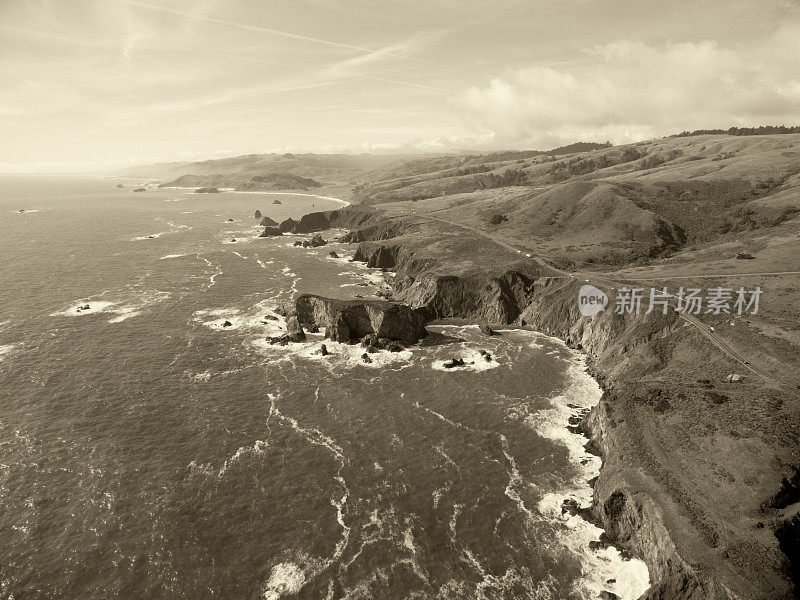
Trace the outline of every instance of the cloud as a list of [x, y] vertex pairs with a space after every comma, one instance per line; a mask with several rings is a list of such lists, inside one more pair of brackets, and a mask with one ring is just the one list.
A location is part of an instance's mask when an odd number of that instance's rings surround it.
[[[193, 12], [183, 11], [168, 7], [155, 5], [137, 0], [120, 0], [129, 5], [169, 13], [189, 18], [232, 27], [245, 31], [264, 33], [272, 36], [284, 38], [347, 50], [354, 50], [368, 54], [380, 52], [373, 49], [351, 44], [313, 37], [284, 31], [252, 24], [242, 23], [225, 19], [211, 17]], [[388, 55], [398, 59], [436, 65], [437, 63], [397, 53]]]
[[497, 146], [507, 145], [543, 147], [584, 139], [609, 140], [619, 143], [677, 132], [686, 129], [800, 122], [800, 24], [787, 24], [755, 45], [723, 47], [714, 41], [652, 45], [638, 41], [622, 40], [589, 49], [585, 53], [585, 60], [571, 69], [534, 66], [512, 70], [492, 80], [486, 86], [469, 88], [453, 99], [471, 128]]

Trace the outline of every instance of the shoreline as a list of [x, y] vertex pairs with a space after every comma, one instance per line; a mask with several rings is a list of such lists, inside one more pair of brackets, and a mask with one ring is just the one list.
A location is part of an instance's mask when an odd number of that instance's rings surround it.
[[[351, 205], [351, 203], [343, 199], [331, 196], [327, 196], [305, 192], [262, 191], [250, 190], [238, 190], [231, 188], [218, 188], [220, 193], [251, 194], [274, 195], [281, 195], [311, 197], [317, 198], [324, 200], [334, 201], [342, 204], [343, 208]], [[167, 190], [172, 189], [190, 191], [194, 191], [198, 189], [203, 189], [200, 187], [163, 186], [155, 189], [163, 189]]]
[[[696, 328], [687, 326], [676, 312], [620, 316], [609, 310], [590, 317], [580, 314], [576, 300], [582, 280], [575, 278], [570, 281], [510, 260], [464, 272], [450, 266], [450, 257], [431, 250], [439, 226], [433, 222], [420, 237], [420, 221], [413, 214], [388, 216], [373, 207], [354, 206], [331, 215], [317, 214], [321, 229], [350, 228], [347, 238], [358, 244], [354, 257], [370, 266], [379, 266], [394, 271], [392, 299], [427, 314], [429, 320], [454, 319], [501, 328], [508, 325], [526, 328], [563, 340], [569, 348], [583, 352], [590, 373], [604, 394], [577, 425], [588, 438], [587, 447], [604, 461], [593, 488], [590, 517], [606, 531], [605, 540], [647, 564], [651, 585], [641, 599], [684, 600], [695, 597], [712, 597], [725, 600], [748, 596], [759, 600], [790, 595], [765, 595], [765, 590], [792, 590], [784, 570], [791, 563], [768, 522], [771, 513], [757, 514], [733, 502], [737, 522], [717, 511], [737, 496], [723, 492], [708, 464], [735, 469], [727, 454], [714, 453], [715, 434], [730, 444], [743, 444], [741, 435], [715, 426], [731, 409], [748, 410], [747, 386], [725, 384], [726, 376], [739, 366], [721, 352]], [[697, 438], [708, 444], [699, 451], [682, 445], [686, 426], [718, 432]], [[757, 502], [774, 502], [775, 488], [765, 485]], [[704, 484], [705, 496], [684, 482], [687, 470], [695, 475], [694, 486]], [[736, 481], [733, 494], [754, 493], [745, 481]], [[751, 560], [751, 547], [760, 549], [756, 561]]]

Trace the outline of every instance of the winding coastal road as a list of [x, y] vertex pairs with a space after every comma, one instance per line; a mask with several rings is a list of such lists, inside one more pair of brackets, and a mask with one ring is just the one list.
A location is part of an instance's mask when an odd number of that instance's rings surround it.
[[[535, 254], [535, 249], [525, 246], [521, 248], [504, 240], [498, 236], [474, 227], [427, 214], [413, 213], [418, 217], [447, 224], [470, 232], [485, 238], [502, 247], [532, 260], [544, 268], [557, 273], [553, 278], [581, 279], [590, 284], [604, 285], [615, 291], [617, 285], [630, 282], [709, 278], [714, 277], [734, 277], [800, 275], [800, 271], [767, 272], [757, 273], [729, 273], [714, 275], [700, 275], [649, 277], [616, 276], [612, 273], [576, 272], [567, 271], [554, 266]], [[679, 311], [676, 306], [669, 304], [680, 318], [696, 329], [724, 354], [748, 370], [780, 388], [789, 389], [794, 387], [792, 384], [776, 377], [759, 365], [761, 356], [748, 356], [733, 347], [723, 338], [714, 332], [712, 328], [693, 315]]]

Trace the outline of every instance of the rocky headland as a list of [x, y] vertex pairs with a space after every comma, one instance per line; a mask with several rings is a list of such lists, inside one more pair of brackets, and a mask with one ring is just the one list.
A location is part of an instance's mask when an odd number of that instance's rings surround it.
[[[415, 340], [430, 319], [459, 318], [482, 324], [527, 327], [555, 336], [586, 355], [589, 368], [605, 392], [590, 414], [574, 414], [570, 427], [589, 436], [587, 447], [604, 459], [591, 507], [578, 513], [605, 527], [605, 539], [646, 561], [653, 586], [642, 596], [647, 600], [765, 600], [794, 598], [800, 579], [800, 341], [798, 262], [800, 254], [800, 134], [739, 136], [706, 134], [665, 138], [621, 146], [594, 144], [552, 150], [420, 157], [257, 155], [178, 166], [180, 173], [199, 172], [210, 178], [201, 185], [223, 185], [220, 173], [231, 173], [234, 186], [270, 171], [290, 171], [298, 176], [336, 182], [336, 195], [352, 202], [350, 207], [267, 224], [283, 232], [309, 234], [332, 228], [349, 230], [341, 241], [358, 245], [353, 259], [394, 272], [392, 297], [397, 303], [349, 302], [309, 296], [297, 299], [297, 327], [329, 327], [333, 337], [352, 342], [385, 334]], [[668, 310], [618, 314], [613, 309], [621, 288], [667, 288], [674, 293], [680, 288], [764, 288], [764, 299], [757, 314], [679, 314], [671, 300]], [[609, 306], [594, 316], [582, 315], [576, 297], [585, 283], [606, 292]]]
[[[430, 250], [451, 227], [440, 223], [425, 223], [414, 215], [390, 216], [379, 210], [354, 206], [337, 211], [314, 213], [281, 228], [315, 231], [330, 227], [351, 228], [342, 241], [358, 243], [354, 258], [368, 265], [395, 270], [393, 297], [403, 304], [388, 305], [378, 301], [339, 301], [304, 295], [297, 300], [298, 321], [324, 326], [333, 340], [353, 341], [370, 334], [416, 342], [429, 320], [455, 317], [483, 324], [527, 327], [558, 337], [586, 354], [591, 371], [605, 391], [601, 402], [581, 420], [578, 429], [590, 437], [589, 448], [603, 458], [602, 472], [594, 483], [594, 504], [585, 514], [605, 529], [607, 540], [648, 563], [653, 586], [642, 598], [653, 600], [792, 598], [792, 573], [797, 573], [798, 485], [797, 405], [786, 398], [797, 393], [779, 382], [759, 380], [757, 376], [730, 378], [747, 367], [715, 345], [701, 328], [683, 319], [677, 312], [622, 315], [609, 310], [588, 318], [578, 311], [577, 294], [585, 280], [534, 260], [524, 260], [508, 251], [482, 254], [481, 264], [461, 256], [445, 257]], [[486, 249], [486, 241], [464, 229], [449, 232], [466, 247]], [[612, 282], [600, 273], [590, 281], [608, 290]]]
[[334, 341], [346, 343], [358, 342], [369, 336], [375, 336], [380, 339], [412, 344], [416, 343], [426, 335], [425, 324], [426, 320], [422, 312], [402, 304], [378, 300], [338, 300], [315, 295], [306, 294], [298, 297], [295, 303], [296, 316], [301, 325], [307, 327], [325, 328], [325, 337]]

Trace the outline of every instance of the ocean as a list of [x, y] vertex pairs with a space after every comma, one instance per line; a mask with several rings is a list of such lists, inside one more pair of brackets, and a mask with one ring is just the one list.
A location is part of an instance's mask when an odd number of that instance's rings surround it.
[[[404, 352], [377, 354], [365, 365], [360, 348], [326, 341], [330, 356], [319, 355], [322, 335], [309, 335], [307, 343], [271, 347], [266, 337], [282, 333], [283, 319], [274, 311], [302, 291], [340, 297], [373, 296], [389, 275], [349, 261], [356, 247], [336, 242], [336, 232], [322, 232], [329, 245], [313, 249], [292, 245], [311, 236], [259, 237], [255, 209], [276, 220], [343, 206], [339, 201], [310, 195], [242, 193], [198, 194], [172, 188], [133, 193], [135, 182], [96, 178], [2, 176], [0, 188], [0, 599], [399, 598], [595, 599], [602, 589], [633, 600], [648, 587], [647, 568], [638, 560], [624, 560], [614, 548], [589, 549], [602, 531], [560, 508], [565, 497], [588, 505], [600, 461], [583, 450], [583, 439], [565, 429], [570, 415], [599, 401], [600, 388], [584, 371], [583, 358], [559, 341], [531, 331], [507, 329], [489, 338], [473, 326], [445, 323], [429, 325], [429, 340]], [[467, 359], [467, 368], [447, 370], [442, 364], [453, 356]]]

